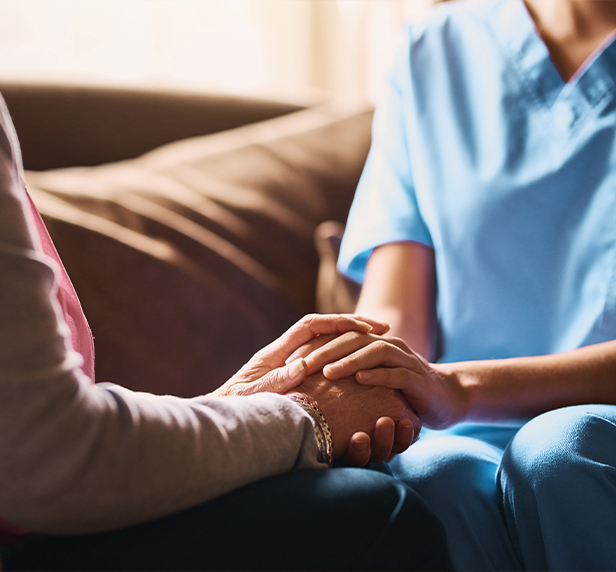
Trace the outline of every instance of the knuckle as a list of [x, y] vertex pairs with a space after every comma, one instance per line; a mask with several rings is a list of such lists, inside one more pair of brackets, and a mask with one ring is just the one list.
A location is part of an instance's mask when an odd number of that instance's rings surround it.
[[409, 351], [408, 345], [406, 343], [402, 338], [394, 336], [395, 337], [392, 337], [388, 338], [391, 343], [401, 349], [406, 350], [404, 351]]
[[343, 364], [349, 368], [356, 370], [360, 369], [361, 363], [361, 357], [356, 354], [352, 354], [343, 359]]
[[379, 339], [375, 341], [374, 340], [373, 344], [377, 350], [381, 352], [383, 351], [387, 351], [391, 346], [391, 345], [388, 341], [381, 339]]
[[307, 325], [311, 325], [317, 318], [317, 314], [313, 313], [309, 313], [311, 314], [306, 314], [301, 320], [302, 323]]
[[337, 337], [340, 344], [345, 344], [349, 348], [357, 349], [366, 345], [367, 334], [362, 333], [354, 330], [350, 330], [341, 334], [338, 334]]
[[333, 353], [333, 350], [326, 344], [322, 346], [316, 346], [316, 349], [314, 350], [314, 354], [313, 358], [317, 360], [323, 360], [327, 361]]
[[362, 339], [363, 335], [364, 335], [357, 331], [353, 330], [352, 331], [346, 332], [340, 336], [351, 341], [354, 341]]

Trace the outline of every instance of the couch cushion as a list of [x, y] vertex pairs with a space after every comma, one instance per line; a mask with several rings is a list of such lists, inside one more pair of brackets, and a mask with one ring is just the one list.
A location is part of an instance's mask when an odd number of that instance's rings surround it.
[[175, 142], [132, 160], [101, 166], [26, 173], [30, 193], [44, 217], [75, 286], [94, 332], [97, 355], [97, 381], [109, 380], [137, 389], [188, 396], [209, 391], [224, 381], [255, 352], [306, 313], [314, 310], [318, 260], [313, 241], [314, 228], [325, 219], [344, 221], [369, 147], [371, 112], [341, 118], [325, 111], [310, 110], [221, 133]]

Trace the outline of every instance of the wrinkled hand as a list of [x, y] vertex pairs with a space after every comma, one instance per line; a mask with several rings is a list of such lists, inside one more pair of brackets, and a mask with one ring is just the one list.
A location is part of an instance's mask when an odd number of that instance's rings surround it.
[[[359, 432], [352, 437], [345, 460], [348, 464], [356, 466], [363, 466], [370, 461], [381, 462], [405, 450], [418, 438], [421, 427], [417, 425], [413, 428], [412, 423], [405, 421], [395, 423], [391, 418], [383, 417], [377, 421], [374, 433], [371, 438], [365, 432]], [[299, 359], [306, 358], [307, 376], [319, 371], [332, 360], [345, 356], [345, 348], [352, 352], [356, 349], [354, 345], [349, 345], [344, 337], [331, 347], [333, 351], [315, 352], [338, 338], [342, 334], [329, 334], [312, 338], [292, 353], [286, 361], [288, 364]], [[365, 340], [362, 334], [357, 340]], [[377, 340], [376, 336], [369, 340]]]
[[348, 465], [359, 467], [363, 467], [370, 461], [377, 463], [388, 460], [393, 456], [406, 450], [419, 436], [421, 425], [416, 418], [415, 425], [411, 420], [403, 419], [397, 422], [388, 417], [381, 417], [376, 422], [374, 432], [371, 436], [364, 432], [357, 432], [351, 438], [348, 449], [343, 458]]
[[[334, 459], [347, 455], [347, 459], [354, 464], [365, 464], [370, 456], [370, 439], [374, 438], [376, 430], [383, 431], [383, 426], [387, 426], [386, 431], [394, 438], [393, 423], [398, 422], [406, 427], [410, 437], [404, 449], [413, 441], [414, 436], [418, 435], [421, 424], [399, 392], [387, 388], [361, 385], [351, 378], [342, 379], [332, 382], [319, 373], [307, 378], [290, 393], [308, 399], [319, 409], [329, 424], [332, 433]], [[359, 443], [368, 441], [368, 450], [363, 453], [363, 463], [359, 453], [350, 446], [352, 442]], [[389, 455], [392, 446], [384, 451], [382, 460]]]
[[351, 331], [384, 333], [390, 328], [387, 324], [355, 315], [322, 315], [312, 314], [304, 317], [279, 338], [258, 352], [229, 380], [212, 393], [216, 396], [239, 395], [248, 395], [261, 392], [285, 393], [302, 382], [307, 374], [305, 361], [301, 357], [288, 361], [289, 356], [312, 339], [324, 335], [338, 335]]
[[423, 358], [414, 352], [400, 338], [388, 338], [364, 332], [349, 332], [338, 336], [325, 336], [309, 341], [297, 350], [291, 357], [295, 359], [305, 359], [308, 374], [322, 369], [326, 379], [337, 380], [352, 376], [361, 384], [400, 390], [413, 410], [425, 426], [437, 429], [442, 429], [464, 420], [467, 402], [464, 393], [453, 376], [446, 376]]

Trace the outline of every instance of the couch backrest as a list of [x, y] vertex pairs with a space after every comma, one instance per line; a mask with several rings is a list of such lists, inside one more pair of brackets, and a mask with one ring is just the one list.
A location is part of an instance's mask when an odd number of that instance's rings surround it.
[[342, 116], [322, 110], [310, 109], [220, 133], [177, 141], [134, 159], [106, 165], [26, 173], [27, 186], [44, 218], [79, 295], [95, 336], [97, 379], [113, 381], [135, 389], [189, 396], [207, 392], [229, 378], [255, 351], [271, 341], [305, 313], [314, 311], [319, 259], [313, 243], [315, 228], [325, 220], [345, 221], [370, 143], [371, 112]]
[[303, 105], [252, 98], [189, 92], [185, 91], [87, 85], [15, 82], [0, 80], [0, 90], [7, 104], [20, 139], [25, 169], [42, 170], [72, 166], [90, 166], [134, 157], [164, 144], [189, 137], [212, 133], [279, 116], [302, 109]]

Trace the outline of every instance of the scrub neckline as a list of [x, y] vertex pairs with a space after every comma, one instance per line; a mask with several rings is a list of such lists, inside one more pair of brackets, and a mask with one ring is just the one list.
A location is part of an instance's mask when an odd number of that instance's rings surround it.
[[537, 99], [549, 108], [559, 101], [576, 100], [593, 108], [609, 92], [614, 89], [614, 82], [612, 78], [616, 76], [616, 32], [607, 38], [586, 60], [575, 73], [569, 81], [565, 81], [554, 64], [547, 46], [537, 30], [534, 22], [522, 0], [502, 0], [495, 5], [496, 12], [489, 20], [498, 44], [504, 48], [506, 53]]

